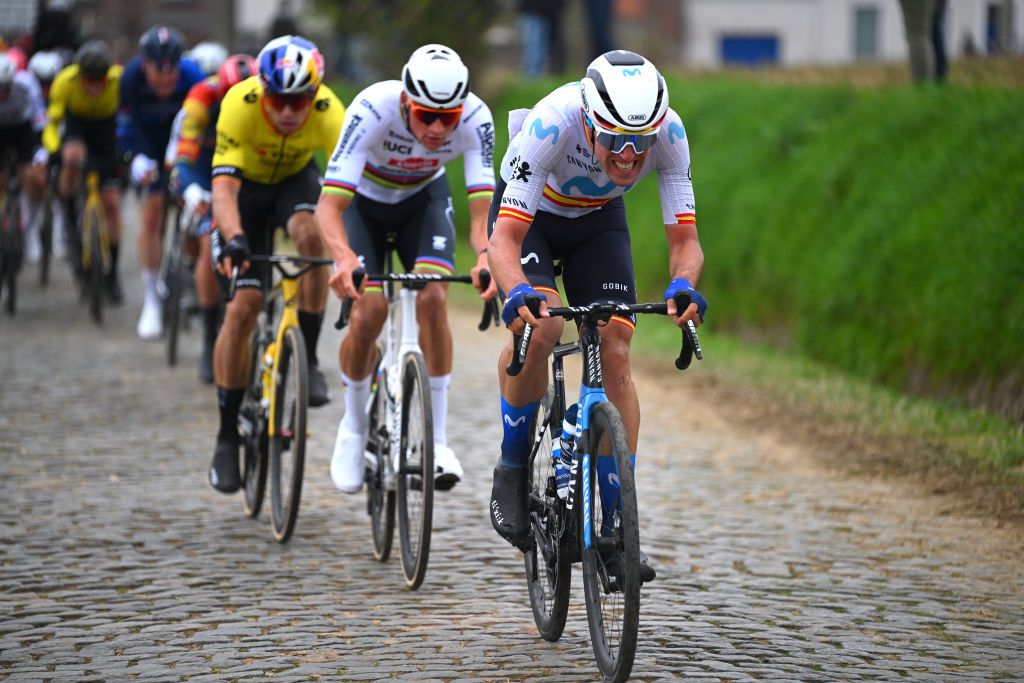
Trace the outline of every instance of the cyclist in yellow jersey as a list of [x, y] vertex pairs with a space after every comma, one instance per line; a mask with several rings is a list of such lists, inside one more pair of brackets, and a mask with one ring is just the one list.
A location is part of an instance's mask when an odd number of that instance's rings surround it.
[[[234, 86], [224, 98], [217, 124], [217, 139], [212, 168], [212, 199], [215, 228], [211, 234], [211, 249], [222, 287], [226, 288], [235, 265], [239, 268], [234, 299], [229, 303], [214, 349], [214, 372], [220, 411], [220, 425], [209, 475], [212, 486], [225, 493], [235, 492], [240, 486], [237, 425], [238, 413], [250, 367], [250, 335], [261, 306], [263, 282], [270, 276], [267, 264], [250, 262], [250, 254], [267, 254], [273, 247], [266, 219], [271, 218], [270, 229], [283, 224], [301, 256], [324, 256], [313, 212], [320, 192], [320, 174], [313, 157], [317, 149], [329, 156], [340, 133], [345, 110], [337, 96], [323, 83], [323, 58], [314, 43], [297, 36], [284, 36], [270, 41], [257, 56], [259, 74]], [[315, 407], [328, 402], [326, 383], [317, 366], [316, 348], [326, 302], [328, 271], [319, 267], [302, 276], [298, 304], [299, 323], [307, 348], [310, 365], [309, 401]]]
[[102, 190], [101, 194], [106, 226], [110, 243], [110, 269], [106, 275], [107, 297], [113, 303], [122, 303], [123, 295], [117, 272], [117, 266], [121, 236], [120, 204], [121, 198], [116, 136], [116, 116], [119, 106], [119, 92], [122, 67], [113, 63], [112, 51], [104, 41], [94, 40], [84, 44], [75, 55], [74, 63], [59, 72], [51, 87], [46, 126], [43, 132], [43, 145], [49, 154], [61, 153], [58, 192], [65, 201], [65, 224], [68, 234], [73, 236], [77, 217], [73, 215], [73, 203], [69, 201], [77, 193], [82, 181], [82, 171], [87, 162], [100, 173]]

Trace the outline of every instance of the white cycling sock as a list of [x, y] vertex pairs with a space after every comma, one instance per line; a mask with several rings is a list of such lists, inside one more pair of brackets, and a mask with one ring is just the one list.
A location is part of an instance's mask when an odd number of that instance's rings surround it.
[[350, 432], [361, 433], [368, 428], [366, 412], [366, 403], [368, 399], [372, 376], [359, 380], [354, 380], [347, 376], [344, 372], [340, 372], [341, 380], [345, 390], [345, 412], [341, 421]]
[[144, 284], [145, 300], [147, 304], [153, 303], [159, 305], [161, 301], [158, 288], [158, 277], [157, 272], [143, 268], [141, 272], [142, 279]]
[[451, 380], [451, 373], [441, 376], [429, 377], [431, 396], [434, 442], [443, 445], [447, 445], [446, 420], [448, 409], [448, 391]]

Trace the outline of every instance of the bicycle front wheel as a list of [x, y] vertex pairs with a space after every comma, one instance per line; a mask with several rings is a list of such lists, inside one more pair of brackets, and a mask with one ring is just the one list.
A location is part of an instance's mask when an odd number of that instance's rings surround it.
[[93, 207], [86, 209], [83, 225], [84, 231], [88, 238], [86, 242], [87, 254], [83, 259], [86, 276], [87, 295], [90, 314], [96, 324], [102, 324], [103, 320], [104, 277], [104, 259], [103, 255], [101, 219], [98, 208]]
[[242, 441], [240, 469], [243, 481], [243, 507], [246, 515], [251, 518], [257, 517], [261, 509], [265, 493], [269, 454], [269, 443], [267, 429], [267, 418], [262, 403], [262, 361], [265, 350], [266, 330], [265, 325], [261, 320], [254, 328], [250, 344], [251, 353], [249, 379], [239, 413], [239, 431]]
[[395, 521], [395, 494], [393, 477], [389, 477], [390, 467], [388, 461], [390, 450], [390, 437], [387, 418], [388, 404], [385, 395], [386, 375], [379, 375], [376, 368], [372, 376], [373, 381], [367, 407], [368, 431], [367, 450], [376, 458], [376, 467], [367, 467], [365, 475], [367, 498], [367, 511], [370, 517], [375, 559], [385, 563], [389, 558], [393, 540]]
[[49, 190], [39, 210], [38, 226], [41, 248], [41, 257], [39, 267], [40, 286], [45, 288], [48, 284], [51, 259], [53, 251], [53, 221], [54, 217], [53, 200]]
[[175, 230], [171, 241], [166, 273], [166, 286], [167, 292], [164, 304], [164, 327], [166, 334], [168, 366], [175, 367], [178, 359], [178, 343], [182, 315], [181, 306], [182, 293], [187, 275], [187, 269], [181, 242], [181, 235], [179, 231]]
[[535, 444], [528, 468], [529, 500], [528, 506], [531, 526], [530, 548], [524, 553], [525, 572], [534, 619], [541, 637], [553, 642], [559, 639], [564, 629], [568, 608], [572, 561], [564, 552], [567, 533], [565, 533], [566, 512], [563, 501], [557, 496], [553, 474], [552, 451], [553, 430], [561, 425], [561, 415], [552, 416], [555, 391], [550, 387], [541, 403], [530, 427], [531, 443]]
[[[596, 404], [592, 411], [587, 442], [590, 456], [590, 505], [585, 498], [580, 508], [581, 522], [580, 531], [584, 589], [589, 628], [595, 657], [605, 681], [621, 682], [629, 679], [637, 644], [641, 579], [640, 575], [638, 518], [635, 488], [627, 439], [621, 416], [610, 402]], [[608, 509], [604, 509], [599, 487], [615, 485], [612, 481], [602, 482], [598, 476], [597, 461], [598, 457], [613, 457], [617, 470], [618, 494], [614, 503], [609, 500]], [[583, 533], [588, 526], [590, 530], [592, 542], [590, 549], [583, 547]]]
[[275, 538], [283, 544], [289, 540], [297, 520], [301, 496], [305, 450], [308, 401], [308, 370], [306, 350], [303, 338], [298, 327], [291, 327], [285, 332], [282, 345], [279, 349], [274, 370], [276, 375], [272, 412], [274, 427], [270, 445], [270, 472], [272, 515], [272, 528]]
[[432, 510], [434, 487], [433, 427], [429, 383], [423, 356], [417, 352], [407, 354], [403, 364], [401, 436], [396, 482], [400, 541], [405, 580], [409, 588], [414, 590], [420, 586], [425, 576], [429, 554], [432, 525]]

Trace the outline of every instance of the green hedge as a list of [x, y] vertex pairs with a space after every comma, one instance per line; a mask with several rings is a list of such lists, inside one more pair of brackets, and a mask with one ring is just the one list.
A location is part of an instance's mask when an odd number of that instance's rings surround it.
[[[895, 388], [958, 397], [1020, 420], [1024, 411], [1024, 92], [1000, 89], [930, 88], [853, 89], [841, 86], [772, 86], [711, 80], [669, 79], [672, 106], [681, 114], [690, 140], [699, 229], [707, 263], [700, 287], [710, 301], [709, 326], [767, 341]], [[626, 196], [641, 296], [659, 297], [667, 281], [667, 260], [656, 182], [651, 176]], [[550, 81], [512, 87], [488, 99], [496, 120], [496, 164], [507, 145], [507, 111], [532, 105], [560, 82]], [[466, 214], [461, 166], [453, 163], [448, 169], [463, 236]], [[463, 248], [459, 264], [469, 263], [470, 254]]]

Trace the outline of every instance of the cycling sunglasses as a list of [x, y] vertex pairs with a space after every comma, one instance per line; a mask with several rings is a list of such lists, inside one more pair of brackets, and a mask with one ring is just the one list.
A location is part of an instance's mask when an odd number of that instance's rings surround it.
[[657, 139], [657, 132], [644, 135], [630, 134], [618, 134], [601, 131], [595, 127], [596, 141], [604, 147], [608, 149], [613, 153], [621, 153], [627, 145], [632, 145], [633, 149], [636, 154], [641, 154], [652, 148]]
[[443, 126], [447, 128], [453, 126], [460, 120], [463, 109], [461, 105], [455, 108], [449, 109], [435, 109], [422, 106], [410, 100], [409, 105], [411, 114], [418, 120], [425, 125], [432, 125], [435, 121], [440, 120]]
[[310, 105], [315, 97], [315, 91], [308, 94], [279, 94], [267, 93], [265, 97], [269, 105], [276, 111], [283, 111], [286, 107], [296, 111], [302, 111]]

